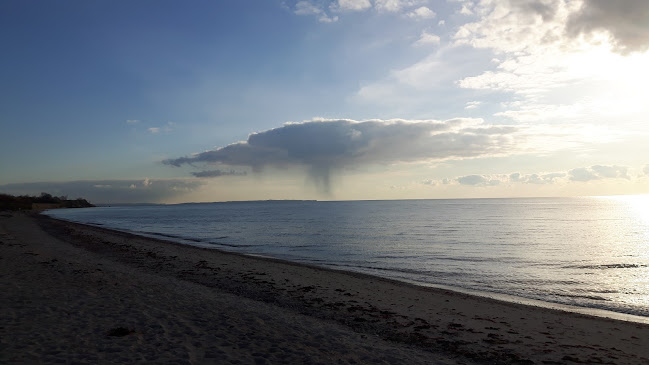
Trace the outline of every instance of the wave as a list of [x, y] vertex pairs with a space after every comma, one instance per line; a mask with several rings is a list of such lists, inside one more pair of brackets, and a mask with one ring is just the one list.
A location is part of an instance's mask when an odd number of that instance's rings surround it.
[[615, 269], [627, 269], [642, 268], [646, 268], [649, 266], [646, 264], [639, 264], [619, 263], [614, 264], [605, 264], [583, 265], [573, 265], [563, 266], [563, 268], [582, 269], [592, 269], [596, 270]]

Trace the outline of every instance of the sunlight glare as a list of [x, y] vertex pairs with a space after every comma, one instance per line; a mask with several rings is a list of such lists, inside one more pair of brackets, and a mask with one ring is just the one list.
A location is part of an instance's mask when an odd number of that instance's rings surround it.
[[640, 113], [646, 116], [649, 111], [646, 102], [646, 96], [649, 92], [649, 72], [646, 71], [646, 67], [649, 63], [649, 52], [624, 55], [613, 52], [609, 44], [600, 44], [576, 54], [570, 55], [568, 63], [568, 73], [574, 75], [576, 79], [584, 79], [597, 81], [597, 85], [586, 85], [592, 93], [592, 105], [596, 105], [599, 113], [615, 115]]
[[642, 223], [649, 225], [649, 195], [621, 195], [619, 196], [610, 196], [605, 198], [613, 200], [620, 203], [622, 205], [634, 216], [639, 219]]

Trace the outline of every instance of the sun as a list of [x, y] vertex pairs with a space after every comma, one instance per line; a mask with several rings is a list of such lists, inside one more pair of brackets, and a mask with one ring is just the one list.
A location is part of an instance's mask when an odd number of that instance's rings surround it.
[[646, 97], [649, 93], [649, 72], [646, 71], [649, 64], [649, 52], [639, 53], [634, 53], [626, 55], [614, 52], [609, 44], [603, 43], [589, 47], [569, 56], [568, 67], [568, 73], [579, 79], [588, 81], [584, 84], [584, 94], [589, 95], [590, 103], [600, 114], [615, 116], [640, 114], [645, 116], [649, 115], [649, 107], [646, 101]]

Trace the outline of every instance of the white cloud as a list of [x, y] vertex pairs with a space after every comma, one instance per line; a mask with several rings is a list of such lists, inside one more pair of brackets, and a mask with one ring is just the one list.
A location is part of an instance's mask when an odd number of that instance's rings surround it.
[[328, 23], [338, 21], [338, 16], [330, 16], [328, 12], [342, 13], [349, 12], [360, 12], [372, 9], [382, 13], [399, 13], [407, 17], [420, 20], [433, 18], [436, 14], [430, 8], [421, 5], [427, 4], [428, 0], [377, 0], [373, 1], [367, 0], [346, 0], [324, 1], [317, 2], [315, 1], [302, 0], [297, 2], [293, 10], [294, 14], [303, 16], [306, 15], [316, 16], [319, 22]]
[[436, 13], [429, 9], [429, 8], [422, 6], [406, 14], [408, 17], [419, 20], [431, 19], [435, 17]]
[[338, 16], [330, 16], [324, 13], [323, 13], [318, 17], [318, 21], [322, 23], [330, 23], [337, 22], [339, 18]]
[[473, 6], [473, 3], [467, 1], [462, 4], [461, 9], [457, 12], [462, 15], [469, 16], [474, 15], [474, 11], [472, 10]]
[[466, 103], [465, 109], [475, 109], [481, 105], [483, 103], [480, 101], [471, 101]]
[[129, 124], [136, 124], [140, 122], [140, 120], [134, 119], [130, 119], [126, 120], [126, 123]]
[[554, 183], [559, 179], [561, 179], [567, 176], [567, 173], [561, 172], [556, 172], [554, 173], [540, 173], [527, 174], [513, 173], [509, 175], [509, 181], [515, 183], [538, 184], [550, 184]]
[[593, 165], [590, 169], [596, 173], [599, 177], [604, 178], [620, 178], [629, 179], [628, 173], [628, 168], [626, 167], [613, 165], [611, 166]]
[[378, 11], [397, 12], [405, 8], [409, 8], [427, 3], [427, 0], [375, 0], [375, 7]]
[[413, 44], [416, 46], [436, 45], [440, 43], [440, 37], [434, 34], [428, 33], [424, 31], [420, 34], [420, 38]]
[[301, 15], [305, 16], [312, 15], [316, 16], [319, 22], [324, 23], [330, 23], [338, 21], [338, 16], [330, 16], [321, 8], [308, 1], [299, 1], [295, 6], [294, 13], [297, 15]]
[[[452, 180], [444, 179], [447, 181], [454, 181], [462, 185], [480, 186], [484, 187], [501, 185], [502, 184], [531, 184], [542, 185], [572, 182], [586, 182], [595, 180], [614, 179], [623, 179], [630, 180], [626, 167], [614, 165], [594, 165], [594, 166], [583, 168], [576, 168], [566, 172], [537, 173], [525, 174], [518, 173], [485, 175], [475, 174], [458, 177]], [[439, 181], [433, 180], [426, 180], [421, 183], [429, 185], [437, 185]]]
[[366, 10], [372, 7], [371, 1], [367, 0], [339, 0], [330, 6], [331, 10], [336, 11], [361, 11]]
[[307, 1], [298, 1], [300, 2], [296, 3], [294, 13], [297, 15], [316, 15], [322, 13], [322, 9], [321, 9], [317, 7], [313, 4]]
[[629, 179], [627, 167], [613, 165], [613, 166], [594, 165], [589, 168], [578, 168], [571, 170], [568, 173], [571, 181], [576, 181], [585, 182], [593, 180], [610, 179]]
[[481, 186], [495, 186], [500, 184], [501, 180], [497, 178], [493, 178], [483, 175], [469, 175], [465, 176], [456, 178], [456, 181], [462, 185]]
[[173, 128], [176, 124], [172, 122], [167, 122], [166, 124], [161, 127], [153, 127], [147, 128], [147, 132], [153, 134], [158, 134], [161, 132], [169, 133], [169, 132], [173, 131]]
[[[610, 52], [611, 48], [619, 49], [621, 43], [636, 50], [641, 49], [641, 45], [649, 46], [649, 39], [643, 35], [636, 38], [615, 38], [612, 45], [610, 36], [594, 30], [604, 27], [614, 32], [629, 28], [625, 23], [635, 24], [635, 15], [617, 9], [606, 16], [596, 27], [583, 19], [586, 9], [607, 9], [617, 2], [587, 1], [582, 9], [579, 1], [554, 0], [526, 1], [482, 1], [473, 9], [478, 16], [476, 21], [462, 25], [454, 35], [456, 45], [469, 45], [475, 48], [488, 49], [496, 53], [497, 70], [487, 70], [476, 75], [462, 78], [457, 83], [461, 88], [497, 91], [516, 94], [519, 104], [498, 114], [523, 122], [537, 122], [545, 120], [607, 120], [611, 117], [602, 113], [616, 113], [616, 117], [623, 117], [620, 113], [630, 116], [645, 113], [648, 109], [639, 95], [645, 94], [649, 79], [645, 66], [649, 61], [649, 54], [637, 54], [632, 57], [625, 57]], [[621, 4], [621, 8], [626, 10], [649, 11], [649, 2], [626, 1]], [[645, 33], [645, 27], [639, 26], [638, 32]], [[603, 15], [600, 11], [595, 18], [599, 19]], [[592, 28], [586, 38], [583, 33]], [[577, 26], [578, 31], [569, 31]]]

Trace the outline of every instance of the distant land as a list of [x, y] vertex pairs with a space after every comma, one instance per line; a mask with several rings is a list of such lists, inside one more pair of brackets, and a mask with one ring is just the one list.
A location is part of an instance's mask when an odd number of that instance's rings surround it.
[[67, 196], [56, 197], [48, 193], [41, 193], [41, 196], [29, 196], [27, 195], [15, 196], [7, 194], [0, 194], [0, 210], [39, 210], [63, 208], [78, 208], [93, 207], [95, 206], [83, 198], [72, 199], [68, 199]]

